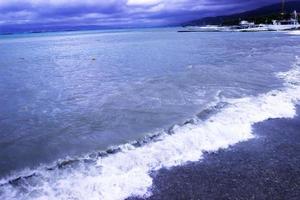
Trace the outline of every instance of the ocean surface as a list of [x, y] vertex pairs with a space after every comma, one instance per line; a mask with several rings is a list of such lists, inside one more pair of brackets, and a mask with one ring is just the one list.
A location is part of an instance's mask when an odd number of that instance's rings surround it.
[[145, 198], [153, 196], [153, 173], [159, 170], [182, 166], [201, 160], [206, 160], [204, 155], [259, 137], [253, 129], [253, 125], [269, 119], [284, 118], [293, 118], [297, 115], [296, 106], [300, 100], [300, 36], [279, 32], [241, 33], [178, 33], [176, 28], [158, 29], [46, 33], [0, 36], [0, 195], [0, 199], [92, 199], [117, 200], [132, 197]]

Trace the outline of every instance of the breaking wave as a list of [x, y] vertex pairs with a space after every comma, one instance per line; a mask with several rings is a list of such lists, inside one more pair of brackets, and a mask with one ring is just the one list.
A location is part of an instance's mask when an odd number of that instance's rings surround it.
[[221, 148], [226, 148], [239, 142], [248, 140], [255, 137], [252, 133], [252, 124], [272, 118], [293, 118], [296, 114], [296, 104], [300, 99], [300, 59], [297, 60], [292, 69], [286, 72], [277, 73], [277, 77], [284, 81], [284, 86], [277, 90], [273, 90], [264, 94], [237, 99], [224, 99], [214, 106], [198, 114], [198, 118], [173, 127], [167, 131], [147, 137], [143, 140], [113, 148], [103, 152], [92, 154], [82, 158], [60, 161], [53, 166], [41, 167], [35, 170], [24, 171], [21, 175], [0, 180], [0, 199], [91, 199], [118, 200], [133, 196], [147, 197], [151, 195], [152, 178], [149, 173], [162, 168], [176, 166], [201, 159], [204, 152], [216, 151]]

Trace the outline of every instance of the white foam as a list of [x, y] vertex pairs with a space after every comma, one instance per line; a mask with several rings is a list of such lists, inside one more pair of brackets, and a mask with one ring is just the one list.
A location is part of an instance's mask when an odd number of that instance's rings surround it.
[[151, 195], [152, 179], [149, 174], [151, 171], [160, 169], [163, 167], [170, 167], [184, 164], [190, 161], [198, 161], [203, 154], [203, 151], [216, 151], [221, 148], [226, 148], [239, 142], [253, 138], [252, 129], [252, 124], [272, 118], [293, 118], [296, 114], [295, 103], [300, 100], [300, 68], [298, 62], [290, 71], [283, 73], [279, 73], [278, 77], [285, 81], [284, 89], [274, 90], [262, 95], [238, 99], [228, 99], [229, 105], [205, 121], [200, 121], [195, 124], [188, 124], [180, 127], [178, 126], [174, 128], [174, 134], [170, 135], [166, 134], [160, 136], [159, 141], [149, 143], [144, 146], [135, 148], [131, 145], [124, 145], [121, 152], [102, 158], [97, 159], [96, 163], [71, 170], [57, 169], [52, 171], [40, 170], [37, 178], [39, 183], [34, 186], [29, 184], [24, 192], [19, 191], [17, 187], [13, 187], [9, 184], [3, 185], [0, 189], [1, 199], [91, 199], [118, 200], [126, 198], [130, 196], [147, 196]]

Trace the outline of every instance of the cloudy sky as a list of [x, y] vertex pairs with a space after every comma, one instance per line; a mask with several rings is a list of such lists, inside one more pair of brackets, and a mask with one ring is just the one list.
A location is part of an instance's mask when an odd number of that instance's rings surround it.
[[269, 4], [280, 2], [280, 0], [0, 0], [0, 29], [28, 29], [33, 28], [48, 29], [54, 27], [96, 26], [105, 27], [134, 27], [153, 26], [172, 25], [206, 16], [213, 16], [221, 14], [227, 14], [235, 12], [243, 11]]

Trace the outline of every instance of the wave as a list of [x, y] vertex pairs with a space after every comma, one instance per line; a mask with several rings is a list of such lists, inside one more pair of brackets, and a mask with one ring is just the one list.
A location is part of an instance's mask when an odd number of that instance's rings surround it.
[[116, 147], [103, 152], [92, 154], [82, 158], [61, 161], [53, 166], [41, 167], [35, 170], [30, 170], [18, 176], [6, 178], [0, 181], [0, 199], [95, 199], [114, 200], [125, 199], [131, 196], [147, 197], [151, 195], [152, 180], [150, 173], [159, 169], [182, 165], [186, 163], [200, 160], [205, 152], [212, 152], [255, 137], [251, 130], [253, 124], [272, 118], [293, 118], [296, 114], [296, 104], [300, 99], [300, 59], [299, 58], [290, 71], [275, 74], [285, 82], [283, 87], [264, 94], [237, 99], [224, 99], [214, 106], [199, 113], [197, 119], [190, 120], [181, 125], [177, 125], [165, 132], [152, 135], [142, 140]]

